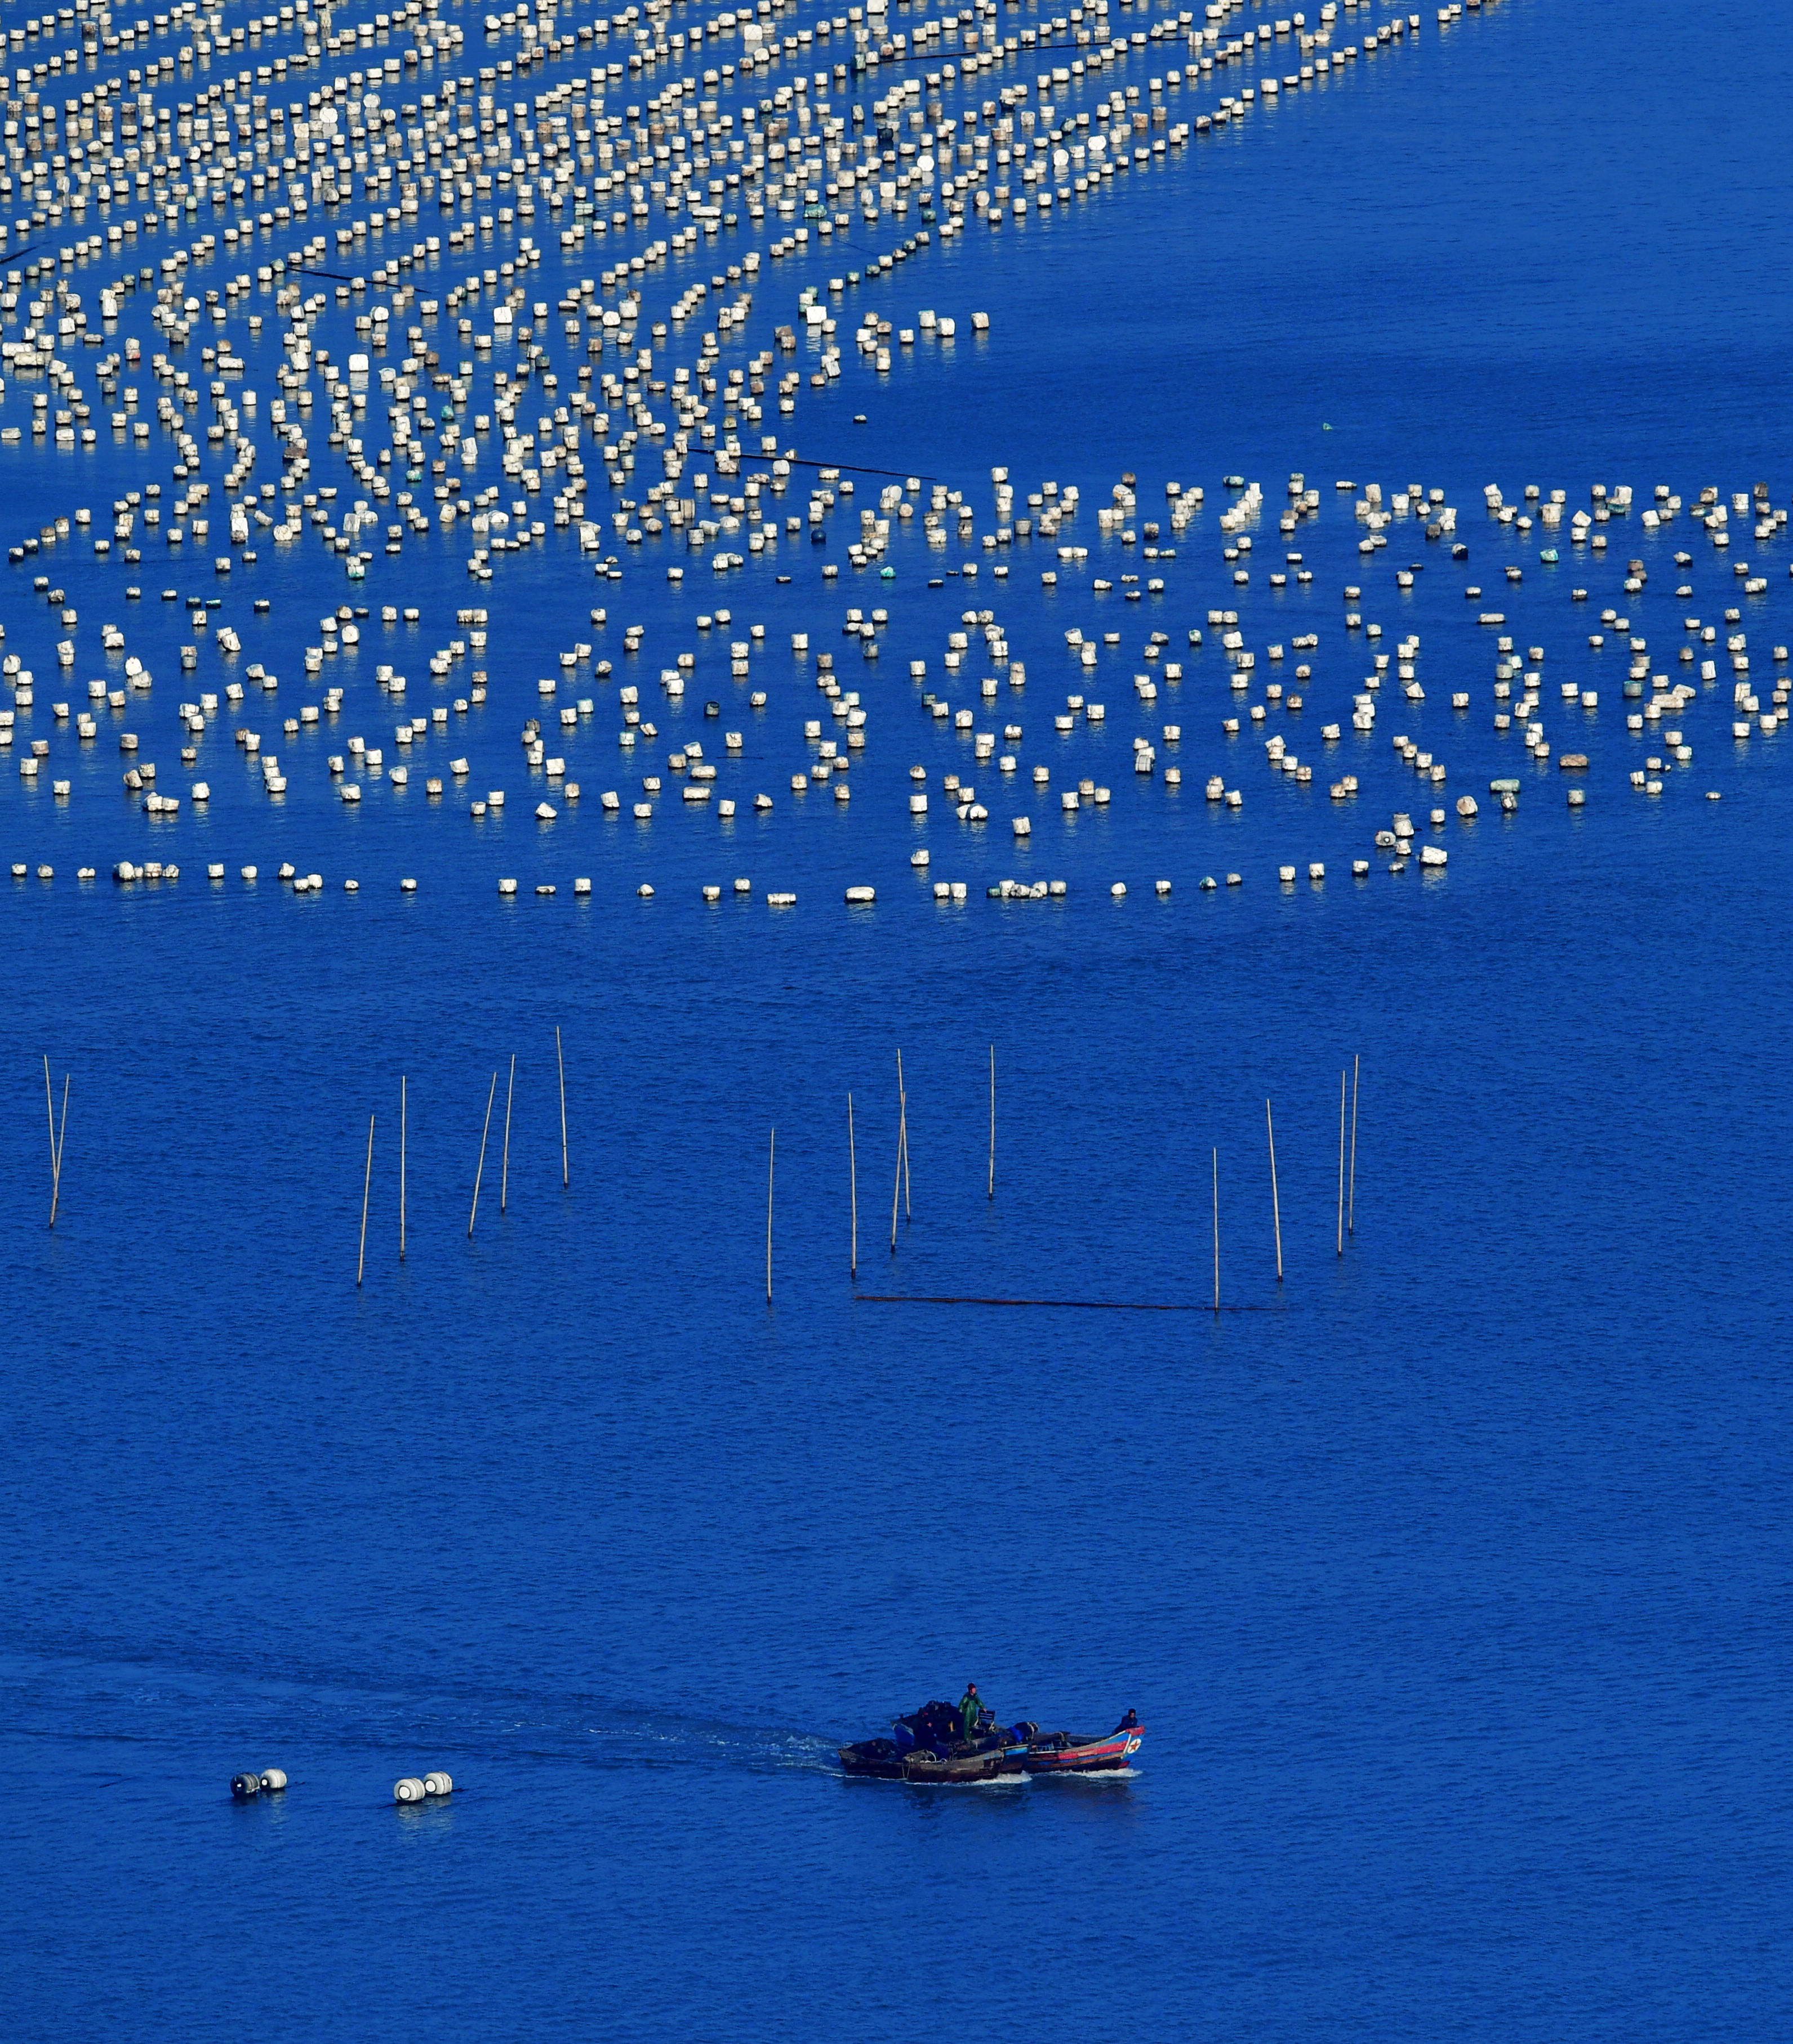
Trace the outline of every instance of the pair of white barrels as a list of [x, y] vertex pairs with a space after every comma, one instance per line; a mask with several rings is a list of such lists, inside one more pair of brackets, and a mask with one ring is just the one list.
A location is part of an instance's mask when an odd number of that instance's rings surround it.
[[414, 1804], [429, 1798], [446, 1796], [452, 1793], [454, 1785], [451, 1776], [444, 1772], [433, 1772], [422, 1777], [404, 1777], [396, 1782], [394, 1789], [394, 1802], [400, 1804]]
[[271, 1793], [284, 1791], [287, 1785], [287, 1777], [283, 1769], [273, 1769], [263, 1771], [244, 1771], [233, 1777], [231, 1783], [232, 1794], [236, 1800], [246, 1800], [261, 1793]]

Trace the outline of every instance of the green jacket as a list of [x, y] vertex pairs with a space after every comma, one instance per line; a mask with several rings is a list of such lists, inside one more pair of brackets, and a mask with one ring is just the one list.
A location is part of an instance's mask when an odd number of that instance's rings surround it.
[[975, 1733], [979, 1717], [983, 1707], [981, 1698], [968, 1689], [960, 1705], [964, 1735], [968, 1740]]

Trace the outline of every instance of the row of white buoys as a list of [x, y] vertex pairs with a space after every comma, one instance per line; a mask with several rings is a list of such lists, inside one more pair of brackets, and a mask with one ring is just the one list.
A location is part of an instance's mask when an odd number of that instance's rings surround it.
[[245, 1770], [233, 1777], [230, 1785], [233, 1797], [240, 1801], [248, 1800], [261, 1794], [283, 1792], [288, 1785], [288, 1777], [279, 1768], [265, 1770]]
[[414, 1804], [431, 1799], [449, 1796], [453, 1792], [454, 1784], [452, 1777], [444, 1772], [433, 1772], [425, 1776], [402, 1777], [394, 1785], [394, 1800], [399, 1804]]
[[[986, 888], [987, 898], [1006, 901], [1040, 900], [1064, 897], [1068, 892], [1068, 883], [1061, 879], [1031, 882], [1005, 879]], [[965, 898], [962, 883], [951, 883], [951, 898], [956, 901]], [[936, 883], [933, 891], [937, 900], [947, 898], [941, 889], [948, 883]]]
[[[520, 885], [515, 877], [506, 876], [499, 879], [498, 887], [500, 896], [506, 899], [516, 897]], [[577, 876], [573, 882], [572, 891], [575, 897], [586, 898], [592, 893], [592, 882], [589, 876]], [[544, 882], [537, 884], [533, 891], [538, 895], [552, 896], [557, 891], [555, 884]], [[417, 884], [413, 878], [401, 881], [401, 890], [406, 893], [415, 893]], [[644, 886], [640, 891], [644, 896], [651, 896], [652, 889]]]

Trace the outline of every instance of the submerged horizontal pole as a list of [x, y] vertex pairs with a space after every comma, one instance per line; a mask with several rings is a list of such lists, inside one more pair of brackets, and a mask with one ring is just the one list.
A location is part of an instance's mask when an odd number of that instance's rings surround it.
[[1233, 1312], [1281, 1312], [1288, 1310], [1283, 1305], [1242, 1305], [1218, 1308], [1203, 1304], [1113, 1301], [1060, 1299], [1028, 1299], [960, 1295], [881, 1295], [856, 1293], [853, 1297], [858, 1303], [898, 1303], [1061, 1309], [1174, 1313], [1224, 1311]]

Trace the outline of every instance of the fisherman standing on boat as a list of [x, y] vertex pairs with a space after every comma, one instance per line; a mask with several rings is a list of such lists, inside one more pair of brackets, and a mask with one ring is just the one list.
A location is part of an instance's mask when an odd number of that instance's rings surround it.
[[983, 1708], [975, 1681], [969, 1684], [960, 1706], [964, 1738], [968, 1741], [975, 1737], [979, 1721]]

